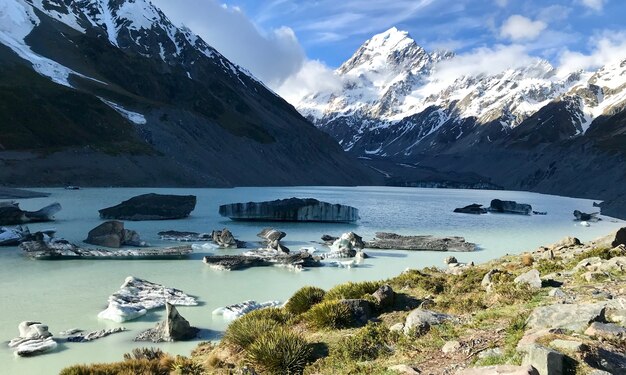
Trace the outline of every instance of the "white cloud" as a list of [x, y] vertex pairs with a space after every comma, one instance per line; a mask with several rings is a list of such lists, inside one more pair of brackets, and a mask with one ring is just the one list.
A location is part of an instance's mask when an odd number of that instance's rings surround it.
[[577, 70], [586, 69], [596, 69], [609, 63], [621, 60], [626, 58], [626, 32], [606, 32], [598, 36], [591, 38], [589, 44], [594, 48], [587, 54], [576, 51], [566, 50], [562, 52], [559, 58], [560, 65], [559, 70], [560, 74], [564, 75]]
[[545, 22], [539, 20], [535, 21], [520, 15], [512, 15], [504, 22], [500, 30], [500, 35], [505, 38], [508, 38], [514, 41], [525, 40], [531, 40], [536, 39], [547, 26]]
[[604, 6], [607, 1], [608, 0], [579, 0], [580, 3], [585, 6], [593, 10], [598, 11], [602, 11]]
[[305, 61], [305, 54], [292, 29], [285, 27], [278, 28], [265, 33], [259, 30], [242, 11], [239, 7], [231, 7], [220, 3], [216, 0], [152, 0], [173, 22], [187, 26], [230, 60], [246, 69], [269, 86], [275, 88], [279, 86], [290, 76], [299, 72]]
[[338, 76], [333, 73], [335, 72], [318, 60], [308, 60], [303, 65], [299, 72], [289, 77], [281, 86], [276, 89], [277, 93], [290, 103], [295, 104], [306, 95], [319, 92], [338, 91], [342, 88], [342, 82]]
[[480, 75], [481, 74], [492, 75], [500, 73], [506, 70], [522, 67], [539, 61], [539, 59], [530, 55], [525, 46], [519, 45], [498, 45], [492, 48], [478, 48], [466, 53], [457, 55], [451, 59], [439, 62], [435, 67], [434, 73], [430, 78], [428, 83], [416, 94], [425, 93], [425, 95], [443, 90], [448, 87], [457, 79], [466, 76]]
[[508, 4], [508, 0], [495, 0], [496, 5], [498, 5], [498, 6], [503, 8], [507, 6]]

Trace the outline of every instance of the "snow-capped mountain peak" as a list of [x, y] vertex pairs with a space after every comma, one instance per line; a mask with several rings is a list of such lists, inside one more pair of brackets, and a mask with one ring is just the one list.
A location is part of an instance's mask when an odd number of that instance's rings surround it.
[[[463, 60], [457, 61], [453, 53], [444, 51], [428, 52], [414, 41], [407, 32], [392, 28], [365, 42], [334, 74], [344, 83], [341, 92], [318, 92], [304, 98], [295, 106], [318, 126], [333, 135], [345, 149], [365, 155], [409, 155], [420, 150], [442, 147], [441, 141], [434, 141], [432, 137], [441, 137], [452, 144], [490, 142], [503, 137], [545, 107], [558, 101], [568, 116], [560, 114], [553, 119], [536, 121], [537, 126], [552, 126], [559, 129], [559, 137], [583, 135], [594, 119], [602, 115], [613, 114], [625, 108], [626, 82], [625, 61], [608, 65], [595, 72], [578, 72], [562, 75], [548, 61], [537, 58], [499, 71], [480, 66], [459, 67]], [[567, 125], [554, 123], [557, 117]], [[486, 136], [476, 135], [488, 131]]]

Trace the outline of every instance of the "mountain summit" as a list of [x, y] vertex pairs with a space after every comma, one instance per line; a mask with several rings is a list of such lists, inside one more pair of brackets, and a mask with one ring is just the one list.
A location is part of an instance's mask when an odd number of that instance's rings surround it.
[[0, 178], [6, 183], [25, 185], [57, 184], [128, 185], [208, 185], [219, 186], [242, 185], [349, 184], [367, 182], [366, 174], [352, 158], [345, 155], [332, 139], [312, 126], [292, 107], [244, 70], [231, 62], [188, 29], [174, 25], [164, 13], [147, 0], [5, 0], [0, 5], [0, 137]]
[[452, 52], [429, 52], [418, 46], [408, 33], [393, 28], [367, 40], [334, 74], [341, 83], [341, 90], [314, 93], [303, 98], [295, 107], [317, 126], [337, 139], [343, 148], [364, 160], [390, 184], [416, 184], [467, 180], [467, 174], [474, 176], [468, 179], [510, 188], [582, 196], [599, 196], [615, 189], [603, 187], [592, 178], [571, 186], [571, 181], [578, 181], [580, 175], [591, 175], [602, 181], [626, 179], [625, 170], [620, 166], [624, 161], [626, 134], [626, 56], [595, 71], [579, 71], [564, 75], [545, 60], [522, 61], [503, 69], [492, 69], [488, 66], [462, 66]]

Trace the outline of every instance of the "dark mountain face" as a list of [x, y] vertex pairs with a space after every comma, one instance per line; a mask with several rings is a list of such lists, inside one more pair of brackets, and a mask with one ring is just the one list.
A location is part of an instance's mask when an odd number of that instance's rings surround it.
[[20, 0], [9, 0], [9, 10], [21, 17], [12, 17], [13, 27], [0, 32], [0, 150], [0, 182], [15, 185], [77, 184], [90, 185], [215, 185], [361, 184], [370, 182], [367, 170], [341, 149], [331, 137], [315, 128], [291, 106], [188, 30], [174, 26], [161, 11], [145, 0], [44, 0], [41, 4]]

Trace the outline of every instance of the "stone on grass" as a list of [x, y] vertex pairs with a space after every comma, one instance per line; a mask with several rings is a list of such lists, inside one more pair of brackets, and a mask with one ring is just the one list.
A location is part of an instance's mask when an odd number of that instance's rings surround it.
[[497, 365], [495, 366], [490, 366], [470, 368], [459, 371], [456, 375], [538, 375], [538, 373], [533, 367], [528, 365], [524, 366], [504, 365]]
[[407, 365], [401, 364], [400, 365], [396, 365], [388, 367], [388, 370], [399, 374], [406, 375], [418, 375], [421, 373], [412, 367]]
[[461, 345], [459, 341], [453, 340], [452, 341], [448, 341], [443, 345], [442, 349], [441, 349], [443, 353], [448, 354], [457, 352], [461, 347]]
[[585, 347], [583, 342], [575, 340], [570, 340], [556, 339], [550, 342], [550, 346], [560, 350], [571, 352], [578, 352], [582, 351]]
[[624, 328], [612, 323], [593, 322], [587, 329], [584, 333], [589, 336], [597, 338], [609, 339], [614, 340], [626, 340], [626, 328]]
[[428, 310], [420, 309], [419, 308], [414, 310], [407, 316], [403, 330], [406, 335], [415, 334], [420, 335], [428, 332], [431, 326], [443, 324], [444, 322], [454, 320], [453, 316]]
[[563, 374], [563, 367], [564, 355], [552, 349], [538, 345], [534, 345], [528, 350], [526, 355], [523, 360], [523, 364], [529, 365], [536, 369], [539, 375], [559, 375]]
[[527, 322], [529, 329], [542, 329], [561, 328], [579, 332], [584, 331], [591, 322], [604, 320], [604, 316], [606, 303], [591, 303], [589, 304], [557, 304], [539, 307], [534, 310], [529, 317]]
[[533, 268], [532, 270], [520, 275], [514, 279], [514, 283], [519, 284], [528, 284], [532, 288], [536, 289], [540, 289], [542, 285], [542, 280], [541, 282], [539, 271]]

